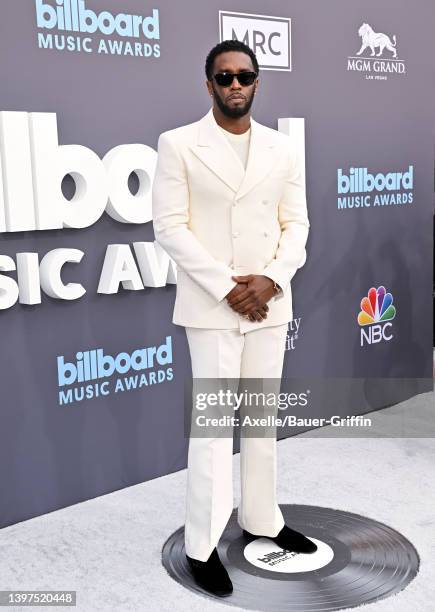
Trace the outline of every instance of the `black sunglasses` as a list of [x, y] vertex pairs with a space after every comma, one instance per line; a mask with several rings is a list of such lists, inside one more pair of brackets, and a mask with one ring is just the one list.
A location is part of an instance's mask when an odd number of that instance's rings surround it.
[[227, 87], [231, 86], [235, 77], [237, 77], [239, 84], [243, 86], [247, 86], [252, 85], [257, 77], [257, 73], [252, 71], [245, 71], [237, 73], [223, 72], [214, 74], [213, 77], [219, 86], [223, 87]]

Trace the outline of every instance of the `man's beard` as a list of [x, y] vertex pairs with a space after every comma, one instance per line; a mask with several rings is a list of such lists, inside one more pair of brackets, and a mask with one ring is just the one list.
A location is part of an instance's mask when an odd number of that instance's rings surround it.
[[249, 111], [252, 105], [254, 97], [254, 89], [252, 92], [251, 96], [247, 99], [245, 104], [233, 107], [229, 107], [222, 99], [213, 86], [216, 102], [218, 107], [224, 115], [230, 118], [238, 118], [246, 115]]

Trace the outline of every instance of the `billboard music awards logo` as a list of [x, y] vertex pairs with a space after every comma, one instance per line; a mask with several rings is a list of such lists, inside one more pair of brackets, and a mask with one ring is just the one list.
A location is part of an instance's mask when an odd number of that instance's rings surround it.
[[264, 554], [263, 556], [258, 558], [258, 562], [259, 561], [270, 567], [272, 567], [277, 564], [296, 556], [299, 553], [284, 549], [279, 551], [275, 551], [268, 553]]
[[[119, 13], [115, 15], [108, 11], [97, 12], [88, 6], [92, 0], [35, 0], [37, 26], [39, 30], [37, 42], [40, 49], [48, 49], [62, 51], [91, 53], [95, 52], [103, 55], [119, 55], [141, 57], [160, 57], [160, 43], [155, 41], [160, 41], [159, 24], [159, 9], [152, 9], [151, 15], [144, 16]], [[94, 34], [103, 35], [108, 38], [94, 38]]]
[[225, 11], [219, 10], [219, 29], [220, 41], [231, 39], [242, 41], [252, 49], [256, 55], [260, 68], [264, 70], [270, 70], [291, 71], [292, 67], [291, 56], [291, 19], [289, 18]]
[[[56, 113], [0, 112], [0, 233], [69, 229], [81, 229], [90, 227], [106, 214], [119, 223], [140, 225], [152, 221], [151, 187], [157, 160], [157, 153], [153, 148], [143, 144], [118, 145], [108, 151], [102, 159], [91, 149], [82, 145], [59, 145]], [[42, 294], [61, 300], [79, 300], [89, 289], [79, 282], [63, 282], [62, 276], [64, 264], [81, 264], [86, 252], [69, 246], [55, 248], [44, 254], [41, 260], [38, 252], [18, 252], [14, 257], [0, 253], [0, 310], [10, 309], [18, 303], [30, 306], [42, 303]], [[176, 284], [177, 271], [174, 263], [158, 242], [135, 242], [131, 245], [116, 243], [107, 245], [96, 294], [117, 294], [121, 288], [130, 291], [142, 291], [147, 287], [162, 287], [168, 284]], [[62, 191], [62, 178], [68, 174], [73, 177], [77, 189], [72, 198], [67, 200]], [[136, 171], [140, 186], [135, 196], [128, 188], [128, 176]], [[16, 279], [8, 276], [8, 272], [16, 272]]]
[[[174, 376], [173, 365], [172, 336], [166, 336], [164, 343], [159, 346], [151, 346], [134, 350], [131, 354], [126, 352], [121, 352], [114, 356], [108, 354], [101, 348], [77, 352], [74, 361], [66, 361], [64, 355], [57, 356], [57, 370], [59, 391], [58, 396], [59, 405], [69, 404], [121, 392], [126, 392], [172, 380]], [[113, 379], [113, 375], [120, 375]]]
[[358, 315], [357, 320], [360, 327], [360, 345], [369, 344], [375, 344], [384, 341], [389, 341], [393, 338], [391, 321], [396, 317], [396, 309], [393, 303], [393, 297], [391, 293], [387, 292], [384, 286], [380, 286], [376, 289], [375, 287], [370, 288], [367, 296], [362, 299], [360, 304], [361, 310]]
[[346, 172], [340, 167], [337, 171], [337, 210], [373, 208], [395, 205], [404, 205], [413, 203], [413, 182], [414, 167], [410, 165], [407, 170], [401, 172], [371, 173], [368, 168], [356, 168], [352, 167]]
[[347, 58], [347, 71], [358, 72], [364, 74], [367, 80], [387, 80], [389, 75], [393, 74], [400, 75], [406, 75], [406, 63], [398, 57], [396, 35], [390, 35], [379, 32], [375, 32], [371, 25], [363, 23], [358, 30], [358, 35], [361, 40], [361, 45], [356, 54]]
[[280, 547], [276, 544], [267, 538], [261, 537], [246, 545], [243, 552], [245, 559], [252, 565], [268, 572], [277, 572], [291, 574], [314, 571], [326, 566], [334, 559], [334, 551], [327, 543], [310, 536], [310, 540], [316, 544], [317, 549], [314, 553], [309, 555], [297, 553]]

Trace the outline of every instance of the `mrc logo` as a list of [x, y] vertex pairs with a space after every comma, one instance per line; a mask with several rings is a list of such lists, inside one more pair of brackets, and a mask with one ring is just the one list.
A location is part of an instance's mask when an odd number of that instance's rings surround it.
[[360, 304], [361, 310], [357, 316], [358, 323], [361, 328], [360, 333], [360, 345], [378, 343], [382, 341], [390, 341], [393, 337], [391, 331], [392, 325], [391, 321], [396, 317], [396, 308], [393, 304], [393, 297], [391, 293], [387, 292], [384, 286], [380, 286], [377, 288], [373, 287], [368, 291], [368, 295], [363, 298]]
[[219, 10], [219, 27], [220, 41], [227, 40], [239, 40], [249, 46], [256, 55], [260, 68], [264, 70], [292, 71], [291, 52], [291, 19], [286, 17], [278, 17], [226, 11]]

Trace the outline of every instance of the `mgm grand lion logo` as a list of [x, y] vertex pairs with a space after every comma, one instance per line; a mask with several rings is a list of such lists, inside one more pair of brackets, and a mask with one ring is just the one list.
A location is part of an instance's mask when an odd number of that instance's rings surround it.
[[396, 36], [374, 31], [372, 27], [367, 23], [363, 23], [358, 30], [358, 34], [362, 41], [360, 49], [352, 56], [348, 56], [347, 61], [347, 71], [358, 72], [362, 74], [366, 80], [386, 80], [393, 74], [402, 76], [406, 74], [406, 62], [398, 58]]
[[[360, 50], [355, 54], [359, 56], [369, 47], [371, 50], [371, 56], [382, 56], [385, 48], [393, 54], [392, 58], [397, 58], [396, 41], [396, 36], [394, 35], [390, 38], [387, 34], [375, 32], [369, 24], [365, 23], [358, 29], [358, 34], [362, 40], [362, 44]], [[375, 54], [375, 49], [379, 48], [379, 53]]]

